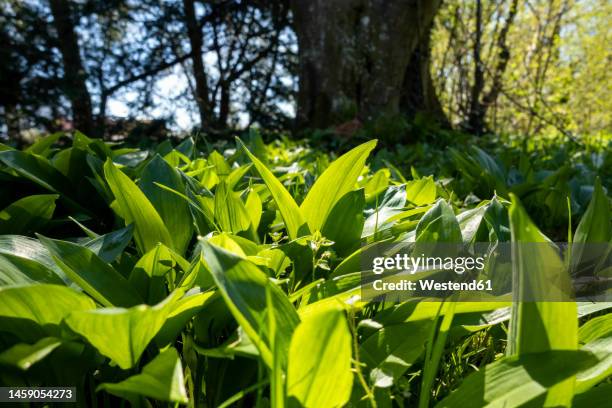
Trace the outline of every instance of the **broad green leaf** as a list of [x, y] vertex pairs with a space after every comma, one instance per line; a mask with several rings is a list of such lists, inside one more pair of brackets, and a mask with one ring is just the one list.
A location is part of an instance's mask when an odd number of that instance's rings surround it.
[[49, 150], [51, 146], [55, 143], [64, 135], [63, 132], [55, 132], [55, 133], [48, 135], [44, 137], [40, 138], [25, 150], [26, 152], [41, 155], [45, 155]]
[[180, 358], [177, 352], [174, 348], [169, 348], [161, 353], [150, 362], [144, 366], [141, 373], [130, 377], [118, 383], [103, 383], [97, 389], [98, 391], [103, 390], [112, 394], [131, 400], [136, 396], [142, 396], [162, 401], [181, 403], [185, 404], [189, 401], [184, 384], [183, 370]]
[[183, 199], [175, 194], [159, 187], [155, 182], [177, 191], [185, 193], [185, 186], [178, 171], [172, 167], [163, 159], [159, 155], [155, 155], [151, 161], [146, 165], [142, 172], [139, 186], [158, 213], [171, 236], [178, 252], [184, 254], [193, 234], [193, 223], [188, 203]]
[[508, 210], [500, 201], [497, 197], [494, 197], [487, 206], [487, 209], [484, 215], [485, 220], [499, 242], [505, 242], [509, 241], [511, 237], [508, 216]]
[[245, 251], [235, 239], [235, 237], [227, 233], [221, 233], [211, 236], [208, 240], [208, 242], [217, 246], [240, 257], [244, 258], [248, 257]]
[[416, 180], [408, 181], [406, 184], [406, 190], [407, 200], [417, 206], [421, 206], [433, 203], [436, 199], [436, 185], [432, 176], [424, 178]]
[[189, 262], [163, 244], [159, 243], [151, 250], [142, 256], [137, 262], [131, 272], [129, 278], [129, 282], [138, 292], [143, 299], [149, 304], [154, 304], [159, 302], [167, 295], [167, 281], [171, 280], [166, 278], [167, 274], [174, 270], [178, 275], [179, 270], [186, 272], [190, 269]]
[[261, 220], [262, 212], [262, 203], [258, 193], [252, 189], [248, 194], [246, 199], [245, 206], [247, 213], [250, 218], [252, 227], [254, 231], [257, 231]]
[[467, 377], [462, 383], [460, 387], [436, 405], [437, 408], [448, 407], [517, 407], [529, 402], [542, 407], [547, 390], [572, 378], [575, 374], [596, 364], [597, 360], [591, 353], [581, 351], [557, 350], [545, 352], [525, 354], [521, 356], [506, 357], [488, 365]]
[[[509, 211], [512, 237], [515, 246], [513, 250], [513, 279], [518, 291], [516, 295], [528, 298], [530, 294], [537, 298], [554, 283], [561, 290], [565, 289], [569, 283], [569, 277], [565, 272], [563, 262], [546, 236], [542, 234], [529, 218], [515, 197]], [[513, 316], [511, 324], [508, 350], [510, 354], [518, 354], [538, 352], [557, 349], [576, 349], [578, 344], [577, 308], [574, 302], [516, 302], [513, 306]]]
[[362, 238], [374, 235], [382, 230], [389, 228], [392, 218], [401, 213], [406, 204], [406, 196], [405, 185], [398, 186], [389, 186], [381, 200], [376, 202], [376, 206], [373, 211], [366, 220], [362, 234]]
[[250, 170], [253, 165], [251, 164], [246, 164], [248, 165], [241, 166], [235, 169], [231, 172], [227, 178], [227, 184], [229, 188], [233, 190], [235, 187], [249, 170]]
[[147, 346], [164, 324], [173, 307], [177, 294], [173, 292], [165, 300], [154, 306], [140, 305], [128, 309], [122, 308], [106, 308], [88, 311], [81, 311], [70, 314], [65, 320], [68, 327], [91, 343], [101, 354], [112, 359], [121, 368], [128, 369], [134, 366]]
[[44, 334], [51, 335], [59, 335], [59, 323], [67, 316], [74, 311], [95, 309], [95, 303], [88, 297], [64, 286], [45, 284], [16, 286], [0, 288], [0, 326], [2, 330], [11, 332], [22, 338], [36, 340]]
[[353, 149], [340, 157], [331, 164], [319, 177], [311, 188], [300, 207], [301, 212], [308, 223], [311, 231], [321, 230], [334, 206], [344, 195], [353, 189], [357, 180], [363, 169], [367, 158], [376, 145], [377, 141], [372, 140]]
[[40, 156], [14, 150], [0, 151], [0, 161], [17, 172], [21, 176], [32, 181], [46, 189], [51, 191], [70, 195], [70, 180], [60, 172], [46, 159]]
[[189, 262], [171, 249], [162, 244], [158, 244], [157, 246], [140, 258], [134, 268], [136, 269], [140, 268], [150, 277], [162, 277], [168, 273], [171, 269], [177, 265], [182, 269], [185, 270], [189, 269]]
[[125, 278], [110, 265], [104, 261], [89, 249], [74, 243], [47, 238], [39, 235], [40, 240], [50, 252], [57, 264], [69, 278], [82, 288], [87, 293], [104, 306], [132, 306], [142, 302], [137, 292], [133, 289]]
[[0, 286], [45, 283], [61, 285], [66, 284], [56, 273], [50, 270], [43, 265], [34, 261], [16, 256], [5, 254], [0, 254]]
[[259, 268], [249, 261], [226, 250], [202, 240], [204, 259], [212, 275], [219, 290], [232, 314], [258, 349], [265, 363], [271, 368], [273, 362], [271, 349], [272, 341], [269, 331], [269, 315], [266, 310], [268, 295], [276, 312], [274, 316], [278, 319], [275, 323], [276, 331], [276, 340], [284, 351], [288, 350], [290, 337], [299, 321], [297, 314], [286, 296]]
[[581, 344], [585, 344], [582, 349], [593, 353], [601, 359], [597, 365], [579, 374], [576, 379], [576, 393], [584, 392], [612, 374], [612, 314], [608, 313], [607, 314], [593, 318], [580, 327], [578, 335]]
[[145, 253], [154, 248], [157, 243], [160, 242], [167, 246], [173, 248], [174, 246], [172, 239], [168, 230], [164, 224], [159, 214], [144, 194], [129, 177], [119, 170], [115, 166], [109, 158], [104, 165], [104, 174], [116, 200], [121, 216], [125, 221], [126, 225], [133, 223], [135, 224], [134, 232], [136, 243], [141, 253]]
[[331, 211], [328, 219], [323, 226], [321, 230], [323, 236], [335, 242], [334, 247], [340, 255], [345, 255], [350, 251], [355, 249], [359, 246], [365, 220], [363, 213], [365, 202], [364, 189], [349, 192], [339, 199]]
[[308, 228], [300, 209], [290, 194], [282, 184], [266, 166], [249, 151], [238, 138], [237, 141], [243, 148], [245, 152], [249, 157], [268, 188], [279, 209], [285, 223], [290, 240], [296, 239], [301, 236], [309, 234]]
[[[440, 312], [440, 302], [429, 299], [416, 299], [413, 301], [408, 301], [395, 306], [380, 313], [375, 318], [375, 320], [385, 326], [396, 324], [403, 322], [408, 322], [433, 319], [441, 313], [444, 313], [444, 309]], [[454, 313], [455, 315], [467, 313], [479, 313], [491, 311], [509, 306], [512, 302], [503, 302], [456, 302]]]
[[364, 186], [364, 193], [366, 197], [373, 196], [381, 192], [389, 185], [390, 173], [388, 169], [384, 168], [377, 171], [368, 181]]
[[222, 231], [236, 233], [248, 230], [251, 224], [251, 219], [244, 204], [240, 198], [227, 184], [225, 180], [221, 180], [216, 187], [214, 213], [215, 219]]
[[[533, 296], [539, 300], [544, 293], [557, 290], [562, 293], [568, 293], [571, 284], [563, 262], [546, 236], [542, 234], [529, 218], [515, 196], [512, 195], [512, 204], [509, 210], [509, 215], [512, 239], [514, 243], [513, 254], [513, 285], [519, 301], [513, 303], [507, 350], [507, 354], [521, 356], [528, 353], [537, 353], [552, 350], [576, 350], [578, 346], [577, 307], [575, 303], [567, 301], [545, 302], [521, 301]], [[551, 406], [562, 405], [567, 406], [571, 403], [575, 380], [571, 378], [549, 390], [544, 405]]]
[[224, 177], [228, 176], [231, 172], [231, 168], [222, 155], [217, 151], [215, 150], [211, 152], [208, 158], [209, 163], [215, 166], [216, 173], [220, 177]]
[[[19, 267], [19, 271], [29, 279], [40, 278], [40, 282], [45, 283], [55, 283], [56, 279], [53, 275], [59, 277], [64, 282], [68, 284], [69, 280], [65, 275], [61, 269], [56, 265], [49, 252], [39, 241], [31, 238], [15, 235], [4, 235], [0, 237], [0, 255], [4, 255], [10, 262]], [[1, 276], [8, 271], [0, 269], [0, 279], [9, 279], [7, 275]], [[29, 267], [30, 263], [29, 261], [37, 263], [40, 267], [34, 265], [35, 270], [30, 271]], [[42, 278], [41, 272], [47, 278]]]
[[445, 200], [438, 200], [434, 206], [423, 215], [418, 224], [416, 230], [416, 241], [424, 243], [458, 243], [462, 242], [462, 236], [461, 229], [453, 211], [451, 206]]
[[186, 137], [180, 144], [176, 146], [175, 150], [190, 158], [192, 158], [195, 146], [195, 142], [193, 138], [191, 137]]
[[20, 343], [0, 353], [0, 365], [6, 365], [13, 366], [25, 371], [37, 362], [43, 359], [59, 346], [62, 344], [60, 339], [53, 337], [46, 337], [33, 344], [28, 344]]
[[425, 344], [430, 334], [432, 321], [428, 320], [397, 324], [383, 327], [364, 341], [360, 348], [361, 361], [367, 364], [371, 369], [370, 378], [374, 386], [384, 388], [392, 386], [395, 381], [408, 370], [413, 363], [425, 352]]
[[84, 246], [91, 250], [103, 260], [108, 263], [115, 261], [120, 256], [131, 240], [133, 235], [133, 223], [123, 228], [94, 238], [84, 243], [83, 246]]
[[610, 211], [610, 203], [602, 187], [599, 179], [597, 178], [591, 200], [578, 226], [574, 235], [571, 256], [571, 265], [573, 270], [577, 270], [581, 262], [597, 260], [597, 257], [602, 255], [601, 250], [591, 249], [588, 245], [594, 243], [605, 243], [612, 244], [612, 215]]
[[[488, 205], [483, 205], [472, 209], [464, 211], [457, 215], [457, 219], [462, 233], [463, 240], [465, 243], [478, 242], [478, 238], [480, 238], [479, 233], [482, 229], [484, 223], [483, 221], [485, 213], [488, 209]], [[484, 241], [488, 241], [488, 235]]]
[[599, 385], [582, 394], [579, 394], [575, 396], [572, 402], [572, 408], [584, 408], [603, 407], [610, 403], [610, 395], [612, 395], [612, 384], [608, 383], [603, 384]]
[[612, 237], [612, 229], [610, 225], [612, 218], [610, 211], [610, 203], [601, 185], [601, 182], [598, 178], [595, 182], [595, 186], [591, 200], [579, 223], [574, 236], [574, 242], [581, 244], [589, 242], [609, 242]]
[[585, 344], [603, 337], [612, 336], [612, 314], [608, 313], [591, 319], [579, 328], [578, 335], [580, 343]]
[[167, 317], [167, 319], [163, 326], [157, 334], [155, 338], [156, 344], [162, 346], [172, 342], [176, 338], [187, 323], [191, 319], [209, 303], [216, 292], [212, 291], [207, 291], [209, 292], [190, 294], [189, 293], [175, 303]]
[[[182, 193], [161, 184], [155, 184], [159, 187], [178, 196], [187, 203], [195, 224], [195, 228], [199, 235], [205, 235], [209, 232], [218, 228], [215, 223], [214, 218], [214, 196], [210, 191], [197, 187], [197, 182], [191, 178], [183, 174], [183, 179], [186, 183], [186, 195]], [[194, 191], [202, 190], [198, 196]]]
[[33, 195], [15, 201], [0, 212], [0, 234], [26, 234], [30, 232], [40, 230], [52, 217], [55, 207], [55, 202], [60, 195], [54, 194], [49, 194], [47, 195]]
[[[346, 302], [352, 297], [360, 297], [361, 293], [362, 277], [361, 272], [357, 272], [328, 279], [313, 286], [308, 285], [291, 295], [294, 296], [301, 291], [303, 300], [300, 304], [300, 308], [308, 307], [310, 304], [318, 302], [320, 300], [334, 298], [342, 302]], [[302, 292], [307, 287], [308, 290]]]
[[351, 367], [352, 350], [351, 341], [351, 335], [344, 312], [338, 304], [331, 303], [326, 307], [315, 308], [310, 313], [301, 315], [302, 320], [293, 333], [290, 346], [287, 373], [287, 393], [291, 406], [294, 398], [301, 406], [310, 407], [336, 407], [343, 406], [349, 399], [353, 383], [353, 375]]
[[605, 337], [597, 338], [582, 347], [581, 350], [590, 352], [596, 356], [599, 360], [597, 364], [577, 374], [575, 388], [575, 393], [583, 393], [612, 375], [612, 336], [607, 336]]

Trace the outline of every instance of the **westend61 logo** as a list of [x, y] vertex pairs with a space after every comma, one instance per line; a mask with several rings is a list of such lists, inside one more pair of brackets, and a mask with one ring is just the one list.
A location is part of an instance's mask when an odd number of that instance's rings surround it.
[[[565, 243], [486, 243], [452, 244], [440, 243], [430, 244], [401, 242], [392, 244], [383, 243], [363, 248], [361, 259], [361, 294], [363, 300], [394, 301], [399, 302], [415, 298], [427, 301], [438, 301], [452, 296], [469, 301], [495, 301], [506, 302], [510, 300], [533, 301], [612, 301], [608, 288], [610, 279], [608, 275], [611, 265], [610, 246], [606, 244], [595, 244], [569, 245]], [[523, 266], [527, 259], [542, 266], [536, 270], [526, 270]], [[580, 253], [580, 257], [572, 256]]]

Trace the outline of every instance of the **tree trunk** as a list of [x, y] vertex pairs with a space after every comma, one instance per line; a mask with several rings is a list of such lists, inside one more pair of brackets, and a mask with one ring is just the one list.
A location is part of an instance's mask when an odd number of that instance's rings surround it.
[[400, 105], [401, 112], [412, 118], [420, 115], [445, 127], [450, 127], [450, 124], [444, 112], [436, 93], [430, 70], [430, 38], [431, 24], [430, 27], [424, 34], [417, 47], [412, 54], [404, 76]]
[[[292, 6], [299, 49], [299, 59], [298, 126], [322, 128], [356, 118], [363, 122], [375, 120], [379, 115], [413, 114], [416, 106], [438, 106], [429, 75], [429, 61], [427, 47], [420, 47], [429, 34], [433, 19], [440, 5], [440, 0], [318, 0], [309, 1], [293, 0]], [[419, 83], [421, 95], [413, 95], [413, 85]], [[411, 58], [418, 51], [416, 59]]]
[[474, 80], [470, 95], [470, 106], [466, 128], [469, 131], [477, 135], [482, 135], [485, 131], [485, 109], [481, 101], [481, 95], [484, 89], [484, 69], [481, 57], [481, 50], [482, 46], [481, 42], [482, 32], [482, 5], [481, 0], [476, 0], [475, 17], [475, 38], [472, 52], [474, 65]]
[[51, 0], [50, 4], [53, 17], [54, 26], [58, 37], [58, 44], [62, 57], [64, 73], [64, 81], [65, 91], [71, 103], [74, 128], [90, 136], [94, 136], [93, 115], [92, 110], [91, 97], [86, 84], [86, 74], [81, 59], [78, 41], [71, 15], [70, 5], [68, 0]]
[[191, 56], [193, 73], [195, 81], [195, 97], [200, 118], [200, 127], [207, 128], [213, 126], [213, 118], [209, 95], [209, 91], [206, 73], [202, 56], [202, 50], [203, 44], [202, 31], [196, 17], [195, 13], [194, 0], [183, 0], [183, 5], [185, 14], [185, 18], [190, 44]]

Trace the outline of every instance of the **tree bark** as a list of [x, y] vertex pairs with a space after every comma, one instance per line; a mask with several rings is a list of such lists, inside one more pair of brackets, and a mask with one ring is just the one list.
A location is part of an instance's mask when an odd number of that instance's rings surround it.
[[[424, 107], [438, 105], [429, 74], [428, 51], [419, 47], [429, 35], [429, 31], [440, 4], [438, 0], [292, 0], [292, 7], [299, 50], [299, 80], [297, 126], [322, 128], [356, 118], [363, 122], [374, 120], [380, 115], [412, 114], [417, 105]], [[421, 99], [415, 104], [412, 86], [420, 83]], [[416, 59], [411, 57], [418, 51]], [[411, 63], [419, 68], [410, 67]]]
[[195, 97], [200, 118], [200, 124], [202, 128], [212, 127], [213, 123], [213, 117], [210, 100], [208, 83], [202, 55], [203, 40], [202, 31], [196, 17], [195, 13], [194, 0], [183, 0], [183, 4], [185, 15], [185, 21], [187, 28], [190, 43], [192, 66], [195, 83]]
[[51, 0], [50, 3], [54, 26], [58, 37], [58, 45], [62, 58], [64, 73], [64, 81], [65, 91], [71, 103], [73, 118], [73, 127], [90, 136], [94, 136], [93, 115], [92, 108], [91, 97], [86, 84], [86, 73], [81, 60], [80, 51], [77, 37], [71, 15], [70, 5], [68, 0]]
[[426, 117], [428, 120], [436, 122], [443, 127], [450, 127], [450, 123], [437, 96], [431, 75], [430, 66], [430, 38], [431, 24], [430, 27], [424, 34], [417, 47], [412, 54], [404, 76], [400, 106], [401, 111], [409, 117], [413, 118], [419, 115]]
[[479, 135], [485, 132], [485, 109], [481, 101], [481, 95], [484, 89], [484, 69], [481, 57], [482, 18], [482, 5], [481, 0], [476, 0], [475, 17], [475, 39], [472, 52], [474, 64], [474, 80], [470, 97], [470, 108], [466, 127], [468, 131], [472, 132]]

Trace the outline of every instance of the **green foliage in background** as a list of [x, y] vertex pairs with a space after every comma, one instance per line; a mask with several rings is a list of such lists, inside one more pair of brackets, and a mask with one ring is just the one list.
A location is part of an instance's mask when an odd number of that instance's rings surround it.
[[[599, 145], [556, 147], [514, 146], [502, 151], [480, 148], [440, 150], [422, 144], [403, 151], [375, 150], [377, 141], [368, 141], [340, 156], [309, 148], [307, 143], [281, 139], [266, 145], [255, 131], [241, 142], [200, 146], [189, 137], [175, 147], [165, 143], [150, 151], [122, 148], [77, 133], [67, 145], [56, 147], [57, 136], [41, 140], [24, 152], [0, 145], [0, 311], [0, 386], [76, 386], [80, 406], [114, 406], [125, 400], [134, 406], [255, 407], [331, 407], [602, 406], [612, 386], [612, 339], [610, 303], [577, 303], [429, 302], [416, 298], [400, 303], [363, 301], [360, 297], [361, 252], [382, 242], [546, 242], [559, 237], [577, 243], [612, 242], [609, 189], [610, 154]], [[548, 267], [573, 267], [545, 245], [539, 253], [515, 253], [515, 280], [528, 275], [545, 283]], [[573, 155], [575, 161], [556, 166], [563, 155]], [[589, 254], [579, 253], [574, 259], [577, 263]]]

